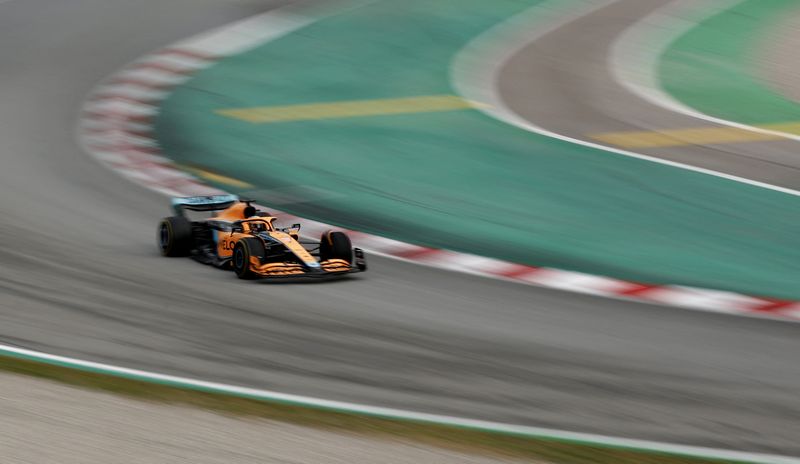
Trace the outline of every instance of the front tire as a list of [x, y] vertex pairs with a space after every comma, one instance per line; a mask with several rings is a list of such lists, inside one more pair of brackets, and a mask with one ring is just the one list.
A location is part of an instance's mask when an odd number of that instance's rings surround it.
[[264, 254], [264, 245], [259, 239], [247, 237], [238, 241], [234, 247], [231, 263], [232, 267], [238, 278], [248, 280], [254, 279], [259, 276], [251, 270], [251, 257], [262, 257]]
[[193, 241], [192, 236], [192, 227], [191, 222], [186, 218], [181, 216], [165, 217], [159, 225], [158, 232], [158, 243], [160, 251], [163, 256], [173, 257], [186, 256], [190, 253]]
[[341, 259], [351, 264], [353, 261], [353, 252], [351, 242], [349, 238], [345, 233], [337, 231], [327, 231], [321, 235], [319, 252], [320, 254], [320, 261], [326, 261], [330, 259]]

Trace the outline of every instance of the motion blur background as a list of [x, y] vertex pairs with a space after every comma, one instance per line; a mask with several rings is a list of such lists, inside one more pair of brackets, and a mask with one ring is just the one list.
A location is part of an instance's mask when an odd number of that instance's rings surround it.
[[[0, 0], [0, 289], [0, 447], [4, 462], [564, 462], [682, 462], [713, 458], [754, 462], [800, 461], [799, 338], [798, 166], [800, 8], [792, 0], [477, 0], [393, 1], [139, 0]], [[369, 273], [320, 284], [245, 282], [222, 270], [158, 255], [154, 225], [169, 212], [169, 197], [224, 192], [256, 199], [287, 225], [299, 221], [312, 236], [330, 227], [346, 230], [369, 255]], [[427, 417], [441, 426], [344, 414], [376, 407], [393, 419]]]

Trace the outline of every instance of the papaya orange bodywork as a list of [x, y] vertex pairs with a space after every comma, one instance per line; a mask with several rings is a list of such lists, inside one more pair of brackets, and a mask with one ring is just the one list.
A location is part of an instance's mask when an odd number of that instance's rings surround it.
[[[244, 216], [248, 205], [244, 203], [236, 203], [215, 215], [213, 219], [232, 223], [237, 222], [241, 225], [241, 230], [227, 232], [217, 231], [217, 252], [220, 257], [231, 257], [237, 243], [243, 238], [252, 237], [257, 233], [266, 234], [273, 239], [280, 242], [307, 266], [315, 266], [317, 262], [321, 270], [327, 273], [343, 273], [352, 271], [352, 264], [342, 259], [330, 259], [319, 263], [298, 241], [298, 236], [296, 232], [285, 232], [276, 230], [273, 223], [276, 218], [272, 216]], [[261, 263], [258, 257], [250, 256], [250, 269], [255, 273], [262, 276], [284, 276], [303, 275], [308, 273], [303, 265], [291, 262]]]

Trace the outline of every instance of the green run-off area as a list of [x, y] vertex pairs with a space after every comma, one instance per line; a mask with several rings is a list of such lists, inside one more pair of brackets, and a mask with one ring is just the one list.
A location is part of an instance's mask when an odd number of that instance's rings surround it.
[[692, 29], [675, 41], [661, 57], [658, 72], [665, 90], [683, 103], [704, 113], [725, 119], [751, 124], [794, 122], [800, 121], [800, 104], [789, 99], [772, 89], [761, 74], [759, 61], [765, 59], [761, 55], [770, 45], [769, 40], [776, 40], [772, 30], [793, 12], [797, 12], [800, 5], [796, 0], [749, 0], [740, 3], [704, 21], [701, 26]]
[[511, 127], [472, 109], [452, 111], [253, 124], [214, 113], [221, 109], [454, 94], [448, 75], [451, 58], [473, 38], [504, 19], [540, 3], [536, 1], [443, 0], [436, 2], [414, 0], [402, 2], [378, 1], [344, 11], [198, 73], [169, 97], [157, 121], [158, 137], [167, 154], [183, 164], [199, 167], [255, 185], [254, 191], [222, 187], [270, 203], [276, 200], [275, 192], [296, 191], [315, 193], [286, 204], [284, 194], [276, 207], [298, 215], [406, 241], [536, 265], [563, 268], [647, 282], [685, 284], [800, 299], [796, 279], [800, 266], [800, 198], [688, 171], [566, 143]]

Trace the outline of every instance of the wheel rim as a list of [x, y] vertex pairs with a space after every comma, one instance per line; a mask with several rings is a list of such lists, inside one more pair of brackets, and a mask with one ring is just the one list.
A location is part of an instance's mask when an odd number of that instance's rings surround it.
[[169, 242], [169, 232], [166, 224], [162, 223], [160, 228], [159, 237], [159, 244], [162, 249], [167, 249]]

